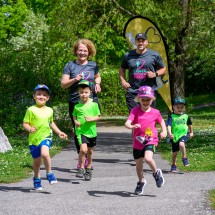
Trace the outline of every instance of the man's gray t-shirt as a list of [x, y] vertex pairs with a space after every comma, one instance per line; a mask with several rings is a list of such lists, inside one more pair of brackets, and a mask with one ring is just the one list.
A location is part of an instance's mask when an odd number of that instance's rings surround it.
[[[85, 65], [83, 65], [77, 64], [76, 60], [74, 60], [67, 63], [64, 68], [63, 74], [66, 74], [70, 76], [70, 79], [75, 78], [78, 74], [82, 74], [83, 75], [83, 79], [88, 81], [91, 83], [92, 89], [93, 92], [91, 97], [93, 98], [97, 97], [97, 96], [94, 91], [94, 87], [95, 87], [94, 83], [95, 81], [94, 76], [99, 72], [97, 63], [93, 61], [87, 61], [89, 62]], [[77, 84], [80, 82], [75, 82], [69, 89], [69, 102], [76, 103], [77, 103], [79, 99], [79, 95], [77, 91]]]
[[128, 89], [128, 91], [136, 91], [142, 86], [146, 85], [151, 87], [155, 90], [157, 90], [156, 78], [148, 78], [146, 74], [147, 71], [151, 71], [155, 72], [165, 66], [161, 57], [158, 52], [154, 51], [150, 49], [146, 49], [148, 50], [143, 54], [137, 54], [135, 49], [131, 51], [126, 53], [121, 64], [121, 68], [130, 70], [129, 71], [128, 76], [128, 81], [131, 86], [132, 89]]

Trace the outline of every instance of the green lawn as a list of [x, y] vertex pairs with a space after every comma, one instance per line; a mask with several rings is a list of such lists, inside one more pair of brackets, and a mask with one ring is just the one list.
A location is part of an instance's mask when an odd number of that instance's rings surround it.
[[[192, 102], [187, 108], [187, 112], [192, 118], [194, 130], [194, 137], [188, 141], [187, 148], [187, 156], [189, 159], [191, 165], [185, 168], [182, 164], [179, 154], [177, 165], [182, 171], [215, 171], [214, 159], [215, 157], [215, 115], [214, 106], [208, 107], [203, 107], [196, 109], [192, 107], [199, 105], [206, 104], [215, 101], [214, 96], [209, 96], [202, 96], [187, 98], [188, 101]], [[12, 137], [8, 137], [13, 148], [14, 149], [5, 153], [0, 153], [0, 183], [6, 183], [17, 182], [28, 177], [32, 172], [32, 159], [29, 152], [26, 133], [22, 133]], [[127, 116], [113, 117], [103, 116], [103, 120], [98, 123], [98, 125], [115, 125], [120, 126], [124, 125]], [[164, 139], [159, 145], [158, 149], [164, 159], [168, 160], [171, 166], [171, 145], [167, 143]], [[62, 150], [68, 142], [60, 139], [54, 135], [53, 146], [50, 151], [52, 156]], [[67, 129], [71, 127], [71, 123], [63, 117], [57, 120], [57, 124], [61, 129], [67, 133], [71, 132]], [[167, 117], [167, 108], [161, 98], [158, 98], [157, 103], [157, 107], [161, 112], [165, 120]], [[215, 208], [215, 190], [211, 190], [209, 193], [209, 197], [212, 207]]]

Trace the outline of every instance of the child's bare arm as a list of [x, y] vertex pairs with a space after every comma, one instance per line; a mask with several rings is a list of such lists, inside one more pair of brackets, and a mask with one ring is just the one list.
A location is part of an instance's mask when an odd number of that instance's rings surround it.
[[167, 126], [167, 129], [169, 137], [172, 139], [174, 138], [174, 134], [173, 136], [171, 129], [171, 126]]
[[193, 136], [193, 126], [191, 125], [188, 126], [189, 130], [189, 137], [192, 138]]
[[30, 133], [32, 133], [36, 131], [38, 129], [35, 127], [30, 125], [29, 122], [23, 122], [23, 128]]
[[73, 121], [74, 119], [75, 126], [79, 127], [81, 124], [80, 123], [74, 115], [73, 117]]
[[97, 121], [101, 119], [101, 118], [100, 114], [99, 116], [92, 116], [94, 117], [85, 116], [85, 120], [88, 122]]
[[166, 138], [167, 134], [167, 130], [166, 127], [165, 122], [162, 118], [161, 124], [160, 122], [161, 130], [162, 130], [160, 134], [161, 139], [162, 138]]
[[139, 128], [142, 126], [140, 124], [136, 124], [132, 125], [132, 121], [131, 120], [127, 120], [125, 123], [125, 127], [129, 129]]
[[67, 139], [67, 135], [59, 129], [55, 123], [53, 121], [50, 125], [50, 126], [55, 133], [61, 138]]

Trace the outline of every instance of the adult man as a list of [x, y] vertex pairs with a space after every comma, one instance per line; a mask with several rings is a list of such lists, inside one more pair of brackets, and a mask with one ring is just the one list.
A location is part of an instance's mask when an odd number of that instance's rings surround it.
[[[126, 91], [126, 101], [129, 111], [135, 107], [139, 104], [134, 101], [134, 99], [137, 95], [138, 89], [142, 86], [146, 85], [151, 87], [155, 92], [158, 88], [156, 82], [156, 77], [163, 76], [166, 72], [166, 68], [161, 57], [157, 52], [147, 48], [148, 42], [146, 34], [142, 33], [138, 33], [135, 37], [135, 41], [136, 49], [130, 51], [125, 54], [121, 64], [121, 68], [119, 70], [119, 76], [123, 87]], [[128, 81], [127, 83], [126, 76], [126, 69], [128, 69]], [[155, 106], [154, 102], [151, 106]]]

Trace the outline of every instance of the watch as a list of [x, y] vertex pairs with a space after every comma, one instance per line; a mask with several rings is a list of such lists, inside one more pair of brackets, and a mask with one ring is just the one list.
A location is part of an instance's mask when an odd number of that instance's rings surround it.
[[159, 77], [157, 72], [155, 72], [157, 78], [158, 77]]

